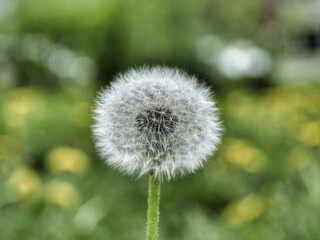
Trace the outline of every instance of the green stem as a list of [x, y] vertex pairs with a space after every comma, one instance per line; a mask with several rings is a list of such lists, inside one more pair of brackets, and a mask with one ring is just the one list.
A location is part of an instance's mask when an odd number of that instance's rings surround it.
[[159, 210], [160, 190], [160, 181], [152, 176], [153, 175], [149, 175], [149, 188], [148, 203], [147, 224], [147, 240], [157, 240], [157, 235], [159, 219]]

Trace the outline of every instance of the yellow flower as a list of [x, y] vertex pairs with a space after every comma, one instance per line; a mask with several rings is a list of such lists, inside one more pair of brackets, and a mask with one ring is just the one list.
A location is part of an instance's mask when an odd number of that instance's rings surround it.
[[240, 201], [235, 203], [233, 203], [226, 208], [223, 214], [224, 219], [226, 220], [229, 225], [234, 227], [238, 227], [245, 223], [249, 222], [259, 217], [263, 212], [265, 208], [265, 204], [263, 198], [255, 194], [251, 194], [246, 197]]
[[82, 173], [88, 169], [89, 161], [87, 155], [83, 152], [77, 149], [66, 147], [61, 147], [56, 149], [55, 149], [48, 154], [46, 159], [47, 165], [50, 170], [54, 172], [61, 172], [65, 171], [75, 173]]
[[53, 180], [47, 184], [45, 193], [47, 202], [58, 206], [64, 208], [70, 208], [76, 206], [78, 203], [80, 198], [79, 194], [77, 190], [74, 186], [67, 182], [59, 180]]
[[25, 116], [31, 112], [40, 110], [42, 102], [41, 96], [33, 90], [29, 88], [16, 88], [8, 93], [7, 97], [7, 101], [4, 107], [4, 116], [5, 122], [8, 126], [16, 128], [24, 127], [25, 123]]
[[302, 126], [299, 136], [300, 141], [307, 145], [308, 146], [320, 146], [320, 122], [311, 122]]
[[22, 199], [32, 199], [37, 197], [38, 196], [40, 192], [41, 184], [40, 180], [37, 174], [32, 170], [26, 167], [22, 167], [13, 172], [11, 176], [9, 181], [10, 189], [15, 198]]
[[258, 149], [251, 147], [249, 144], [242, 140], [238, 139], [233, 139], [235, 140], [228, 141], [230, 142], [226, 145], [225, 154], [227, 161], [236, 166], [249, 172], [258, 172], [264, 168], [266, 163], [266, 158], [263, 152]]

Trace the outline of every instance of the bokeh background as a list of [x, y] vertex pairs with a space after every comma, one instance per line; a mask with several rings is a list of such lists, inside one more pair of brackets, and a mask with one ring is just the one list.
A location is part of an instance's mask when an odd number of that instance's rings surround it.
[[163, 184], [161, 202], [160, 240], [216, 240], [220, 239], [229, 240], [320, 240], [320, 213], [319, 209], [320, 187], [320, 0], [244, 0], [240, 1], [222, 0], [133, 1], [125, 0], [0, 0], [0, 239], [7, 240], [104, 240], [108, 239], [121, 240], [144, 239], [147, 203], [147, 177], [139, 179], [124, 176], [104, 165], [95, 150], [91, 135], [92, 109], [97, 91], [111, 81], [114, 75], [131, 67], [147, 64], [162, 64], [179, 67], [197, 76], [214, 90], [225, 128], [224, 138], [217, 154], [210, 159], [203, 169], [182, 179]]

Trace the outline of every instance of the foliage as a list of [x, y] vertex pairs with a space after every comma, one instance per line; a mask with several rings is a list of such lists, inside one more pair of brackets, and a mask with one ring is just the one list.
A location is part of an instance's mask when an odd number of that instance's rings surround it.
[[[287, 2], [246, 0], [241, 2], [215, 1], [152, 1], [55, 0], [42, 1], [0, 0], [0, 239], [14, 240], [27, 239], [65, 240], [82, 239], [143, 239], [146, 219], [147, 178], [135, 179], [124, 176], [104, 165], [94, 149], [91, 136], [92, 108], [97, 90], [121, 70], [144, 63], [159, 63], [181, 67], [203, 79], [215, 91], [225, 128], [224, 138], [217, 154], [197, 173], [163, 185], [161, 198], [160, 239], [204, 239], [245, 240], [320, 239], [318, 202], [320, 191], [320, 124], [319, 53], [316, 42], [306, 43], [303, 35], [317, 24], [309, 18], [312, 5], [300, 0]], [[265, 70], [253, 75], [259, 67]]]
[[[193, 175], [171, 183], [164, 184], [161, 207], [162, 211], [161, 219], [162, 239], [236, 239], [255, 239], [259, 236], [263, 239], [292, 239], [298, 236], [303, 239], [315, 239], [320, 236], [316, 226], [320, 216], [316, 210], [319, 196], [318, 185], [320, 174], [318, 161], [320, 140], [320, 113], [317, 103], [320, 99], [320, 89], [309, 87], [278, 87], [256, 94], [247, 90], [238, 90], [228, 93], [220, 103], [226, 128], [225, 138], [217, 156], [210, 160], [203, 170]], [[143, 238], [146, 204], [146, 179], [136, 180], [122, 176], [103, 165], [94, 152], [89, 133], [91, 99], [93, 90], [82, 91], [70, 98], [70, 93], [49, 93], [42, 90], [29, 88], [16, 88], [1, 96], [2, 105], [1, 166], [1, 234], [6, 239], [19, 239], [22, 235], [24, 239], [86, 239], [134, 239]], [[15, 98], [17, 91], [20, 97]]]

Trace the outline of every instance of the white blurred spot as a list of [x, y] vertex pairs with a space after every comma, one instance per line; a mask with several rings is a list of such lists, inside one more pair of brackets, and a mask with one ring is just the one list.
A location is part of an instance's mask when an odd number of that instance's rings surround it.
[[268, 52], [262, 49], [258, 48], [250, 48], [252, 49], [248, 49], [248, 53], [250, 56], [252, 60], [252, 66], [248, 75], [254, 77], [260, 77], [266, 75], [271, 69], [271, 58]]
[[15, 13], [17, 6], [17, 1], [15, 0], [0, 0], [0, 20], [4, 20], [8, 18]]
[[241, 41], [231, 45], [222, 48], [216, 59], [217, 68], [222, 74], [228, 77], [235, 79], [243, 77], [261, 77], [267, 75], [271, 68], [271, 59], [268, 53], [264, 50], [256, 47], [247, 42]]
[[[94, 61], [85, 54], [75, 52], [65, 46], [61, 44], [54, 44], [45, 36], [41, 34], [29, 34], [22, 37], [21, 44], [21, 53], [24, 59], [31, 61], [36, 62], [43, 66], [47, 67], [53, 74], [59, 77], [61, 82], [62, 86], [74, 86], [75, 84], [81, 86], [87, 86], [90, 82], [94, 80], [96, 76], [96, 65]], [[1, 48], [0, 50], [0, 62], [1, 60]]]
[[229, 78], [234, 79], [238, 79], [244, 77], [262, 77], [266, 75], [270, 72], [271, 66], [271, 58], [267, 51], [257, 47], [251, 42], [245, 39], [238, 40], [230, 44], [226, 44], [220, 37], [212, 35], [208, 35], [203, 37], [199, 39], [196, 45], [196, 49], [198, 57], [202, 62], [211, 66], [218, 69], [222, 74]]
[[40, 34], [28, 34], [22, 38], [21, 45], [21, 52], [23, 56], [24, 57], [29, 60], [36, 61], [41, 61], [43, 53], [46, 50], [50, 44], [50, 42], [44, 35]]
[[69, 76], [69, 70], [75, 58], [74, 53], [64, 47], [57, 45], [54, 49], [53, 47], [51, 54], [49, 55], [48, 62], [48, 66], [49, 70], [60, 77], [64, 78]]
[[300, 55], [283, 57], [278, 59], [275, 64], [275, 68], [274, 72], [275, 78], [279, 81], [283, 83], [293, 83], [311, 81], [319, 82], [320, 70], [320, 54], [311, 56], [307, 55]]
[[74, 60], [71, 65], [69, 71], [69, 76], [74, 79], [78, 81], [80, 85], [86, 85], [95, 77], [96, 71], [96, 66], [92, 59], [91, 59], [88, 57], [79, 57], [75, 59]]
[[232, 78], [243, 76], [248, 70], [249, 69], [251, 64], [251, 60], [248, 54], [240, 49], [238, 48], [233, 47], [229, 47], [227, 48], [222, 50], [218, 57], [217, 62], [219, 70], [225, 75]]
[[201, 61], [203, 61], [205, 63], [210, 64], [214, 63], [216, 55], [217, 55], [219, 51], [224, 45], [224, 43], [222, 39], [217, 36], [211, 35], [207, 35], [209, 36], [205, 36], [199, 39], [196, 46], [197, 53]]
[[82, 232], [83, 233], [89, 234], [94, 230], [96, 226], [99, 222], [101, 220], [105, 217], [106, 213], [106, 209], [104, 208], [105, 202], [101, 197], [95, 197], [84, 204], [79, 210], [75, 216], [73, 222], [74, 225], [77, 230]]
[[62, 81], [61, 84], [66, 87], [75, 84], [82, 86], [85, 86], [95, 79], [96, 71], [96, 65], [94, 61], [90, 58], [84, 54], [80, 54], [76, 53], [65, 47], [60, 45], [56, 45], [49, 48], [44, 55], [47, 59], [48, 68], [51, 72], [60, 77]]

